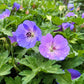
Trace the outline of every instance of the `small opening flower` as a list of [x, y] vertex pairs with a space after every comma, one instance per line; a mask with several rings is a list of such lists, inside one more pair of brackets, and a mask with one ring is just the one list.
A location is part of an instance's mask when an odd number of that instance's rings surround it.
[[15, 8], [16, 11], [20, 9], [20, 4], [19, 4], [15, 2], [13, 5], [12, 10], [14, 10]]
[[74, 69], [68, 69], [68, 71], [69, 71], [71, 75], [71, 79], [73, 80], [81, 76], [81, 73], [78, 71]]
[[68, 4], [68, 8], [71, 12], [74, 8], [74, 4]]
[[70, 13], [67, 13], [65, 17], [69, 17], [74, 16], [76, 15], [72, 12], [68, 12]]
[[70, 27], [70, 30], [73, 30], [74, 28], [74, 24], [76, 23], [72, 22], [73, 23], [65, 22], [67, 23], [62, 23], [62, 26], [64, 30], [65, 30]]
[[8, 36], [9, 40], [10, 38], [11, 43], [17, 42], [16, 36], [14, 31], [13, 33], [12, 31], [13, 36]]
[[1, 15], [0, 13], [0, 19], [3, 19], [10, 16], [10, 12], [7, 8]]

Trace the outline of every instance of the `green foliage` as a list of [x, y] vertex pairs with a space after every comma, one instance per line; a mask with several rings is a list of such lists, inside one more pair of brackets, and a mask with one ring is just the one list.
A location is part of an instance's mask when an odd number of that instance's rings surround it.
[[36, 73], [29, 70], [25, 70], [19, 73], [21, 74], [19, 75], [26, 76], [21, 79], [23, 80], [22, 84], [26, 84], [32, 80], [34, 78]]
[[22, 70], [24, 71], [20, 72], [20, 75], [24, 76], [26, 76], [22, 78], [23, 82], [23, 84], [26, 84], [27, 83], [32, 79], [40, 72], [42, 72], [54, 74], [61, 74], [65, 73], [61, 70], [59, 65], [55, 64], [57, 62], [55, 61], [50, 60], [46, 61], [43, 61], [43, 57], [41, 60], [38, 60], [37, 58], [30, 56], [25, 56], [25, 58], [20, 61], [19, 62], [24, 65], [30, 68], [32, 70]]
[[18, 48], [17, 45], [15, 49], [16, 51], [15, 55], [16, 53], [18, 58], [22, 58], [23, 55], [25, 55], [25, 53], [29, 50], [24, 48], [25, 49], [21, 48]]
[[[45, 74], [47, 75], [42, 77], [44, 77], [43, 82], [43, 84], [53, 84], [53, 82], [55, 79], [56, 81], [56, 76], [54, 75], [49, 75]], [[53, 80], [53, 79], [54, 79], [54, 80]]]
[[64, 71], [67, 72], [65, 74], [57, 75], [56, 77], [56, 81], [60, 84], [72, 84], [71, 76], [69, 72], [68, 71]]
[[6, 84], [22, 84], [22, 81], [20, 77], [18, 76], [13, 79], [12, 77], [6, 77], [5, 80]]
[[0, 76], [6, 75], [10, 74], [10, 69], [11, 71], [12, 66], [8, 65], [7, 63], [9, 59], [8, 55], [8, 51], [7, 51], [0, 53], [0, 61], [1, 59], [0, 64]]
[[78, 25], [83, 24], [84, 20], [84, 19], [80, 18], [82, 17], [76, 17], [78, 18], [73, 17], [69, 18], [68, 16], [67, 21], [70, 22], [76, 22], [74, 23]]
[[39, 84], [42, 78], [40, 75], [38, 78], [35, 78], [28, 83], [29, 84]]
[[56, 17], [52, 17], [52, 22], [57, 25], [61, 25], [63, 23], [63, 19], [62, 21], [59, 17], [54, 16]]
[[56, 77], [56, 81], [60, 84], [84, 84], [84, 73], [79, 77], [73, 80], [71, 80], [71, 76], [69, 72], [67, 71], [65, 71], [66, 73], [62, 75], [57, 75]]
[[75, 57], [67, 60], [63, 63], [63, 67], [66, 69], [73, 68], [78, 66], [84, 62], [84, 57], [76, 57], [78, 56]]
[[1, 28], [1, 32], [9, 36], [12, 36], [12, 30], [11, 29], [7, 29], [3, 28], [2, 30]]

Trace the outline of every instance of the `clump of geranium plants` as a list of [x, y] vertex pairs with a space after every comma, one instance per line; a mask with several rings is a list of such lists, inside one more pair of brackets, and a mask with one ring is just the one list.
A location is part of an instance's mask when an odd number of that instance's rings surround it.
[[1, 0], [1, 9], [2, 9], [0, 13], [0, 51], [0, 83], [3, 84], [83, 84], [84, 78], [84, 72], [83, 68], [84, 68], [83, 64], [84, 60], [84, 14], [82, 10], [78, 9], [77, 5], [76, 4], [68, 3], [68, 5], [63, 5], [63, 3], [59, 1], [55, 2], [55, 0], [51, 1], [46, 0], [44, 1], [37, 0], [33, 2], [33, 0], [29, 1], [23, 1], [20, 3], [14, 0], [14, 2], [11, 1], [7, 3], [8, 2], [3, 3]]

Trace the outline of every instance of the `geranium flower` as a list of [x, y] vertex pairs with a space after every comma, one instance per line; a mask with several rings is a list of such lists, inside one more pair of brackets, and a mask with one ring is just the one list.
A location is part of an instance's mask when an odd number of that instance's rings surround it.
[[21, 5], [15, 2], [13, 5], [12, 10], [14, 10], [15, 8], [16, 11], [19, 10], [20, 6]]
[[74, 28], [74, 24], [76, 23], [72, 22], [70, 24], [70, 30], [73, 30]]
[[66, 22], [67, 23], [62, 23], [62, 28], [65, 30], [70, 27], [70, 30], [73, 30], [74, 26], [75, 23], [73, 21], [72, 23]]
[[65, 17], [69, 17], [74, 16], [76, 15], [72, 12], [68, 12], [70, 13], [67, 13]]
[[21, 24], [19, 25], [16, 31], [17, 42], [19, 46], [23, 47], [28, 49], [34, 47], [36, 43], [36, 42], [41, 40], [41, 35], [42, 37], [41, 32], [40, 28], [35, 24], [35, 22], [27, 20], [26, 20]]
[[42, 56], [45, 56], [43, 57], [48, 58], [52, 60], [64, 60], [69, 53], [70, 49], [68, 45], [68, 41], [61, 35], [57, 34], [59, 35], [57, 35], [53, 38], [51, 34], [47, 34], [47, 35], [42, 37], [40, 47], [39, 45], [39, 50]]
[[17, 42], [15, 32], [12, 32], [13, 36], [8, 36], [9, 40], [10, 38], [11, 43]]
[[62, 23], [62, 26], [64, 30], [65, 30], [70, 27], [70, 23], [68, 22], [64, 23]]
[[68, 8], [71, 12], [74, 8], [74, 4], [68, 4]]
[[71, 75], [71, 79], [73, 80], [79, 77], [80, 77], [81, 73], [79, 71], [72, 69], [68, 69], [68, 71], [69, 71]]
[[7, 8], [1, 15], [0, 13], [0, 19], [3, 19], [10, 16], [10, 12]]
[[84, 18], [84, 13], [82, 13], [82, 18]]

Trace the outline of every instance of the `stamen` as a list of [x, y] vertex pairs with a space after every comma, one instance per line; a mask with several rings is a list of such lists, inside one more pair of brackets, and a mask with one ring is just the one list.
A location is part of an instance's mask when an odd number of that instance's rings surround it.
[[27, 35], [25, 36], [30, 37], [34, 37], [34, 33], [29, 32], [25, 34]]
[[56, 48], [52, 46], [51, 46], [50, 50], [52, 53], [55, 49], [56, 51]]
[[27, 37], [31, 37], [31, 32], [29, 32], [27, 33], [26, 34]]

